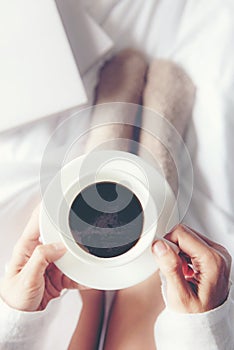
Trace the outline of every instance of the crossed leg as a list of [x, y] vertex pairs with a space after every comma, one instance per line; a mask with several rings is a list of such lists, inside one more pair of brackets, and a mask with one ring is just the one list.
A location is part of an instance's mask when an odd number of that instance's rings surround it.
[[156, 348], [154, 336], [154, 326], [158, 316], [164, 307], [164, 304], [161, 293], [161, 286], [159, 274], [158, 272], [145, 281], [137, 285], [117, 292], [112, 308], [107, 331], [104, 349], [107, 350], [140, 350], [144, 349], [151, 350], [155, 350]]

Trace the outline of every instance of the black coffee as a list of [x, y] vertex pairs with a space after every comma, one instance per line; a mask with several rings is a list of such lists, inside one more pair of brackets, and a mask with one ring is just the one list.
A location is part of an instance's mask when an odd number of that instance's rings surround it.
[[143, 211], [140, 202], [134, 193], [125, 186], [112, 182], [101, 182], [89, 186], [82, 190], [73, 202], [71, 208], [69, 216], [69, 223], [72, 234], [77, 244], [89, 253], [99, 257], [108, 258], [118, 256], [126, 252], [134, 246], [141, 236], [143, 225]]

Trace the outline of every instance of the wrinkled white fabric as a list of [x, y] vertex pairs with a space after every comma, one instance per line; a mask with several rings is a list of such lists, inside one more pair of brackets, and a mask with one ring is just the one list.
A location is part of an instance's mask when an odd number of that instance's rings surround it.
[[[194, 171], [194, 180], [193, 196], [184, 221], [191, 226], [227, 247], [234, 256], [234, 210], [233, 206], [234, 184], [233, 180], [234, 170], [233, 154], [234, 145], [233, 130], [234, 119], [233, 115], [234, 105], [233, 91], [234, 87], [234, 55], [232, 40], [234, 36], [234, 6], [231, 0], [215, 0], [211, 2], [199, 0], [180, 0], [176, 2], [172, 0], [159, 1], [155, 0], [141, 1], [120, 0], [100, 1], [89, 0], [84, 2], [89, 12], [99, 23], [115, 44], [114, 52], [126, 47], [135, 47], [144, 52], [149, 61], [155, 57], [162, 57], [171, 59], [182, 65], [193, 79], [197, 89], [196, 99], [192, 122], [188, 130], [186, 141], [192, 160]], [[1, 227], [0, 244], [1, 248], [0, 263], [0, 274], [4, 274], [4, 265], [9, 259], [14, 243], [21, 233], [35, 204], [40, 200], [40, 185], [39, 181], [40, 163], [44, 149], [51, 135], [58, 124], [68, 117], [65, 114], [36, 122], [0, 135], [0, 223]], [[155, 328], [158, 345], [158, 350], [183, 349], [230, 350], [224, 338], [232, 339], [232, 334], [227, 335], [229, 318], [231, 323], [234, 312], [233, 298], [220, 308], [210, 315], [185, 316], [177, 314], [173, 316], [167, 308], [159, 318]], [[69, 294], [70, 298], [63, 298], [57, 306], [58, 312], [51, 323], [49, 332], [43, 334], [46, 340], [42, 350], [54, 349], [65, 350], [74, 328], [80, 308], [80, 301]], [[74, 128], [81, 130], [89, 127], [89, 118], [81, 123], [68, 123], [54, 143], [54, 159], [69, 143], [69, 136]], [[101, 61], [83, 76], [91, 103]], [[184, 326], [191, 340], [188, 347], [184, 337], [174, 330], [174, 343], [166, 343], [172, 338], [168, 336], [166, 325], [172, 330], [172, 319], [180, 331]], [[198, 336], [203, 340], [205, 346], [196, 343]], [[210, 323], [218, 325], [212, 328], [206, 318], [215, 320]], [[42, 320], [39, 316], [37, 327], [40, 328]], [[76, 152], [82, 152], [82, 144]], [[186, 169], [184, 169], [184, 178], [186, 183]], [[199, 327], [204, 322], [207, 327]], [[4, 317], [4, 313], [0, 312], [0, 317]]]
[[224, 304], [217, 308], [208, 312], [197, 314], [183, 314], [177, 313], [169, 309], [168, 307], [159, 315], [158, 320], [155, 326], [155, 340], [158, 350], [171, 350], [175, 349], [182, 350], [192, 349], [221, 350], [234, 350], [233, 323], [233, 303], [230, 293], [229, 297]]
[[[53, 348], [54, 338], [59, 337], [59, 332], [57, 331], [53, 332], [53, 323], [56, 318], [60, 318], [66, 315], [74, 318], [74, 322], [69, 323], [68, 319], [63, 319], [62, 325], [61, 334], [68, 334], [70, 337], [62, 337], [58, 340], [62, 343], [61, 348], [66, 349], [69, 344], [69, 338], [71, 337], [79, 317], [82, 306], [82, 301], [76, 289], [71, 291], [66, 291], [58, 298], [51, 300], [45, 310], [34, 312], [26, 312], [13, 309], [10, 307], [0, 298], [0, 350], [27, 350], [31, 349], [36, 350], [49, 349]], [[75, 308], [75, 313], [71, 311]]]

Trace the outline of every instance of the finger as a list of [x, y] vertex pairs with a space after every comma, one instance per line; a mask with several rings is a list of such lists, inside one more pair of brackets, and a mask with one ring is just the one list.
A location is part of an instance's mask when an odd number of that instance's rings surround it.
[[211, 240], [207, 237], [195, 230], [186, 225], [184, 225], [186, 228], [195, 234], [208, 244], [210, 246], [223, 255], [224, 258], [231, 264], [232, 259], [231, 256], [225, 247], [224, 247], [218, 243]]
[[203, 235], [188, 227], [184, 225], [177, 225], [174, 230], [164, 237], [168, 239], [179, 245], [180, 249], [188, 255], [191, 259], [193, 263], [196, 270], [204, 273], [208, 271], [206, 267], [212, 264], [215, 264], [223, 258], [226, 263], [227, 267], [230, 269], [232, 261], [232, 258], [228, 251], [222, 246], [217, 243], [212, 241]]
[[8, 268], [8, 274], [13, 275], [17, 274], [23, 267], [31, 256], [34, 250], [39, 244], [39, 223], [38, 216], [39, 218], [38, 212], [39, 208], [37, 207], [33, 212], [28, 223], [27, 224], [22, 235], [14, 247], [12, 257], [9, 263]]
[[53, 263], [51, 264], [50, 264], [46, 271], [46, 273], [48, 276], [50, 280], [53, 285], [57, 290], [62, 291], [64, 288], [62, 284], [62, 278], [63, 274], [61, 270], [60, 271], [54, 263]]
[[185, 278], [183, 274], [182, 266], [182, 262], [180, 258], [176, 252], [164, 241], [159, 240], [154, 243], [152, 248], [157, 262], [159, 266], [160, 270], [165, 277], [167, 282], [167, 288], [176, 291], [180, 296], [187, 295], [189, 291], [187, 283]]
[[63, 274], [54, 264], [52, 264], [48, 267], [47, 271], [47, 275], [48, 275], [51, 282], [56, 289], [62, 291], [60, 290], [67, 289], [78, 289], [78, 284], [72, 280], [68, 277]]
[[47, 291], [46, 289], [44, 292], [44, 295], [42, 300], [38, 309], [38, 311], [40, 310], [44, 310], [47, 306], [48, 304], [53, 298]]
[[68, 276], [64, 275], [62, 277], [62, 284], [64, 289], [77, 289], [81, 291], [90, 290], [93, 288], [87, 287], [76, 282], [69, 278]]
[[199, 237], [209, 245], [209, 246], [214, 247], [218, 247], [219, 245], [219, 244], [211, 240], [206, 236], [202, 234], [185, 224], [183, 224], [183, 225], [188, 231], [193, 233]]
[[39, 239], [40, 232], [39, 231], [39, 218], [40, 206], [37, 206], [32, 213], [30, 219], [23, 232], [22, 237], [21, 235], [22, 240], [30, 241], [34, 241]]
[[45, 245], [41, 245], [37, 246], [28, 262], [27, 263], [22, 270], [22, 274], [23, 272], [27, 277], [28, 282], [29, 281], [30, 285], [32, 285], [37, 282], [42, 278], [44, 278], [44, 275], [45, 271], [49, 264], [54, 262], [60, 258], [65, 254], [66, 250], [65, 246], [60, 242], [58, 243], [51, 244]]
[[165, 238], [169, 240], [178, 245], [181, 250], [185, 253], [192, 259], [199, 259], [200, 262], [204, 261], [207, 263], [212, 254], [212, 250], [210, 246], [207, 242], [206, 242], [200, 237], [195, 233], [187, 227], [182, 225], [177, 225], [172, 231], [165, 236]]
[[70, 278], [63, 274], [62, 278], [62, 282], [63, 288], [68, 289], [79, 289], [79, 284], [78, 284], [74, 281], [70, 279]]
[[52, 283], [49, 277], [49, 276], [46, 275], [45, 278], [45, 289], [51, 297], [55, 298], [59, 296], [60, 296], [61, 290], [58, 290]]

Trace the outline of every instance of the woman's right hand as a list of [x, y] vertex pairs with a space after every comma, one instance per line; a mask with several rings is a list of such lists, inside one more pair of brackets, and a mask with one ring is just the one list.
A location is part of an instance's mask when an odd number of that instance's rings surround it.
[[61, 243], [42, 245], [39, 241], [39, 235], [38, 210], [35, 210], [32, 215], [22, 235], [14, 248], [12, 257], [7, 269], [6, 274], [0, 285], [0, 296], [10, 307], [24, 311], [35, 311], [45, 309], [50, 300], [59, 296], [63, 289], [84, 289], [84, 287], [80, 286], [62, 273], [53, 263], [65, 254], [66, 250], [65, 246]]

